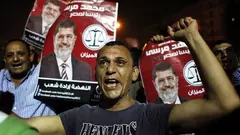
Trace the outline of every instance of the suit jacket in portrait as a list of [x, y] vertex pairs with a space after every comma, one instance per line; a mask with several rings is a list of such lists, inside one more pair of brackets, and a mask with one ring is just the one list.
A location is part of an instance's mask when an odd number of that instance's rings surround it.
[[[158, 97], [154, 102], [154, 103], [159, 104], [163, 104], [164, 103], [160, 97]], [[179, 99], [181, 103], [185, 102], [189, 100], [190, 100], [190, 99], [182, 97], [179, 96]]]
[[28, 21], [26, 28], [27, 29], [34, 32], [42, 35], [43, 34], [42, 29], [42, 17], [40, 16], [31, 16]]
[[[39, 75], [40, 77], [53, 78], [61, 79], [61, 78], [57, 62], [56, 57], [54, 53], [51, 54], [42, 58], [41, 62], [40, 75]], [[72, 76], [73, 74], [72, 80], [82, 80], [91, 81], [92, 79], [92, 71], [91, 66], [86, 63], [81, 61], [77, 59], [72, 56], [72, 61], [71, 59], [72, 65]]]

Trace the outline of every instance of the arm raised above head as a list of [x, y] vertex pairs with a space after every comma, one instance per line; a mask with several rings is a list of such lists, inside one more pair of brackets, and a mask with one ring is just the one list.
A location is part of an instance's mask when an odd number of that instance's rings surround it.
[[168, 26], [168, 33], [172, 38], [185, 41], [187, 43], [199, 70], [205, 87], [208, 91], [208, 99], [194, 99], [179, 105], [175, 105], [172, 110], [169, 117], [169, 122], [171, 130], [179, 132], [184, 131], [190, 131], [210, 121], [230, 113], [237, 108], [240, 107], [240, 101], [238, 96], [236, 93], [234, 88], [220, 64], [200, 34], [198, 30], [198, 25], [196, 20], [189, 17], [180, 19], [177, 23], [175, 23], [172, 27]]

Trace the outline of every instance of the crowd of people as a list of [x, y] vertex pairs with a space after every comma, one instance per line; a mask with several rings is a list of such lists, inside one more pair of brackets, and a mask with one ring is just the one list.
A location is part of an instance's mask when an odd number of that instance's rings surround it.
[[[174, 39], [184, 41], [190, 49], [208, 93], [206, 98], [189, 100], [177, 95], [178, 89], [178, 78], [173, 67], [167, 62], [155, 66], [152, 75], [154, 81], [161, 77], [164, 82], [160, 83], [154, 82], [154, 86], [159, 89], [158, 93], [159, 97], [154, 103], [148, 104], [146, 102], [144, 91], [139, 74], [138, 60], [141, 54], [141, 50], [137, 48], [130, 48], [125, 43], [117, 41], [108, 42], [104, 47], [99, 50], [96, 61], [95, 76], [102, 94], [98, 105], [90, 105], [86, 104], [57, 114], [55, 110], [46, 104], [34, 98], [34, 94], [40, 71], [40, 64], [34, 64], [34, 54], [28, 44], [22, 40], [16, 39], [9, 41], [4, 47], [4, 60], [6, 67], [0, 71], [0, 135], [65, 135], [110, 134], [121, 135], [125, 134], [140, 135], [195, 134], [225, 134], [219, 127], [225, 127], [226, 133], [231, 133], [235, 127], [228, 128], [230, 123], [236, 121], [240, 105], [239, 91], [238, 87], [240, 83], [240, 68], [238, 68], [238, 60], [230, 43], [226, 41], [216, 42], [212, 48], [209, 47], [202, 37], [198, 29], [198, 25], [196, 20], [190, 17], [182, 18], [167, 28], [169, 36]], [[164, 91], [167, 91], [165, 84], [166, 81], [171, 86], [171, 90], [176, 92], [171, 100], [164, 99]], [[59, 38], [59, 34], [64, 29], [69, 29], [74, 39], [74, 24], [71, 22], [63, 22], [62, 25], [65, 23], [73, 24], [68, 28], [59, 26], [55, 39]], [[154, 42], [162, 42], [165, 38], [161, 35], [157, 35], [150, 39]], [[59, 49], [65, 43], [53, 43]], [[165, 76], [171, 74], [170, 82]], [[212, 128], [208, 129], [210, 124]]]

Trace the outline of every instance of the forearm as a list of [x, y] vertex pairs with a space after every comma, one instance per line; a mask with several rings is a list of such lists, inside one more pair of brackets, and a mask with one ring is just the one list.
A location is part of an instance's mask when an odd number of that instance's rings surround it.
[[31, 126], [32, 126], [32, 127], [37, 129], [41, 135], [65, 135], [63, 134], [64, 132], [63, 127], [60, 125], [59, 120], [57, 116], [45, 116], [43, 117], [36, 117], [25, 119], [23, 120], [26, 122]]
[[217, 60], [215, 56], [209, 48], [208, 46], [201, 36], [197, 31], [196, 33], [187, 35], [186, 39], [189, 45], [198, 67], [198, 69], [200, 69], [201, 76], [203, 80], [206, 83], [203, 85], [207, 86], [209, 94], [209, 101], [213, 101], [225, 109], [230, 111], [234, 109], [239, 106], [240, 102], [239, 98], [236, 93], [233, 86], [228, 78], [228, 77], [218, 61]]
[[39, 135], [39, 134], [36, 130], [32, 128], [23, 121], [14, 116], [8, 115], [0, 111], [0, 134], [3, 135], [1, 134], [8, 135]]

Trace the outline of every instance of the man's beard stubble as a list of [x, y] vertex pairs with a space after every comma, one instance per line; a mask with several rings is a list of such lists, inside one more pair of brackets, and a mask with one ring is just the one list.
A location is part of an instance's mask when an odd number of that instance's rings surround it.
[[174, 89], [175, 90], [172, 90], [168, 91], [170, 90], [160, 93], [159, 96], [165, 104], [170, 104], [175, 102], [177, 98], [178, 94], [178, 91]]
[[64, 61], [66, 61], [70, 56], [72, 52], [73, 51], [69, 49], [65, 50], [57, 49], [59, 50], [54, 50], [56, 57], [62, 59]]
[[55, 22], [56, 18], [57, 17], [54, 17], [50, 19], [46, 16], [48, 15], [46, 15], [43, 13], [42, 12], [42, 17], [45, 22], [49, 25], [53, 24]]

